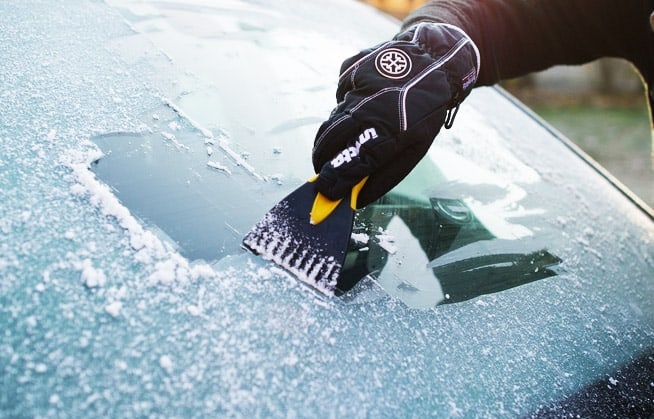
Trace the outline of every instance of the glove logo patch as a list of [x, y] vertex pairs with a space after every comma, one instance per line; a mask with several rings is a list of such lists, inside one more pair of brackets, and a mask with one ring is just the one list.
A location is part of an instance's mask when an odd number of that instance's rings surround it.
[[408, 54], [401, 50], [396, 48], [389, 48], [377, 56], [375, 62], [375, 66], [377, 70], [382, 76], [393, 79], [399, 79], [404, 77], [409, 74], [412, 66], [411, 60]]

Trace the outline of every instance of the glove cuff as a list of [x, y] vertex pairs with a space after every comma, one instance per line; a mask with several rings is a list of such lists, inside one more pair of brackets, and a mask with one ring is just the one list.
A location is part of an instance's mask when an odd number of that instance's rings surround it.
[[[446, 23], [426, 22], [420, 22], [397, 34], [392, 40], [410, 42], [418, 45], [435, 59], [442, 57], [454, 45], [460, 45], [460, 47], [470, 47], [474, 53], [474, 71], [463, 74], [459, 74], [458, 80], [453, 76], [450, 82], [453, 86], [458, 87], [458, 91], [453, 91], [453, 96], [448, 108], [455, 108], [467, 97], [473, 87], [479, 75], [481, 63], [480, 53], [478, 47], [469, 35], [462, 29], [458, 26]], [[449, 71], [452, 77], [456, 72], [456, 68], [450, 68]]]

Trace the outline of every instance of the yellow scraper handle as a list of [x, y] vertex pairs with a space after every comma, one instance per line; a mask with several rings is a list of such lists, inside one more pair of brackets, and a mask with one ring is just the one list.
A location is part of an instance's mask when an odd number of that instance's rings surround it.
[[[318, 191], [310, 213], [310, 223], [314, 225], [318, 224], [325, 220], [336, 208], [343, 199], [335, 200], [330, 200]], [[360, 192], [368, 178], [369, 177], [365, 177], [352, 188], [350, 203], [350, 207], [354, 210], [357, 210], [356, 203]], [[314, 175], [308, 182], [314, 182], [318, 177], [318, 175]]]

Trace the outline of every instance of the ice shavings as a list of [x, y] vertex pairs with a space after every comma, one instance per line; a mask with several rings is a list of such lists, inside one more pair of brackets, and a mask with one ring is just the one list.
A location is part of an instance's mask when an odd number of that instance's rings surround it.
[[175, 261], [171, 260], [166, 260], [155, 263], [155, 272], [149, 276], [148, 281], [152, 284], [169, 284], [173, 282], [176, 276], [176, 271], [177, 267]]
[[389, 232], [384, 230], [380, 226], [379, 232], [376, 236], [379, 246], [383, 249], [390, 254], [394, 254], [399, 250], [395, 244], [395, 240], [393, 236]]
[[39, 363], [34, 366], [35, 373], [36, 372], [40, 374], [46, 373], [48, 369], [46, 364], [43, 363]]
[[188, 305], [187, 308], [187, 312], [192, 316], [196, 317], [201, 315], [202, 313], [202, 308], [196, 305]]
[[174, 134], [167, 132], [161, 132], [162, 137], [171, 143], [179, 150], [189, 150], [191, 149], [187, 146], [177, 141], [176, 137]]
[[270, 175], [270, 179], [274, 181], [277, 185], [283, 185], [283, 177], [284, 175], [280, 173], [278, 173]]
[[55, 137], [56, 137], [57, 131], [56, 129], [51, 129], [48, 133], [46, 137], [46, 139], [49, 143], [50, 142], [54, 141]]
[[215, 161], [211, 160], [207, 162], [207, 166], [217, 170], [222, 171], [229, 175], [233, 174], [232, 173], [229, 169], [229, 168]]
[[163, 99], [164, 104], [170, 108], [182, 118], [186, 120], [206, 137], [205, 142], [206, 144], [208, 140], [211, 144], [217, 144], [219, 148], [235, 161], [236, 164], [242, 167], [254, 177], [259, 180], [264, 180], [249, 163], [247, 163], [243, 157], [233, 150], [232, 150], [227, 141], [223, 138], [216, 138], [212, 132], [202, 126], [181, 110], [181, 108], [168, 99], [164, 98]]
[[366, 233], [352, 233], [351, 238], [357, 243], [362, 244], [366, 244], [369, 242], [370, 238]]
[[100, 287], [104, 286], [106, 282], [106, 277], [103, 271], [99, 269], [95, 269], [92, 264], [91, 260], [85, 259], [82, 263], [81, 279], [85, 286], [89, 288], [93, 288]]
[[119, 301], [115, 301], [105, 306], [105, 312], [109, 314], [111, 316], [115, 318], [117, 318], [120, 314], [123, 307], [123, 303]]
[[162, 355], [159, 359], [159, 364], [162, 369], [167, 373], [169, 374], [173, 372], [174, 364], [172, 358], [168, 355]]

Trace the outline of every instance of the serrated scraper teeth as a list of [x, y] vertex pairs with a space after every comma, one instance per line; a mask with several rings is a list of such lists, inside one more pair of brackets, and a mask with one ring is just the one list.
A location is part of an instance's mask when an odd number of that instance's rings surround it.
[[354, 212], [349, 203], [344, 200], [320, 223], [312, 224], [308, 215], [312, 213], [317, 192], [314, 184], [307, 182], [294, 191], [272, 208], [252, 229], [243, 240], [243, 245], [265, 259], [272, 261], [322, 293], [328, 295], [334, 295], [341, 270], [341, 264], [345, 257], [352, 229]]

